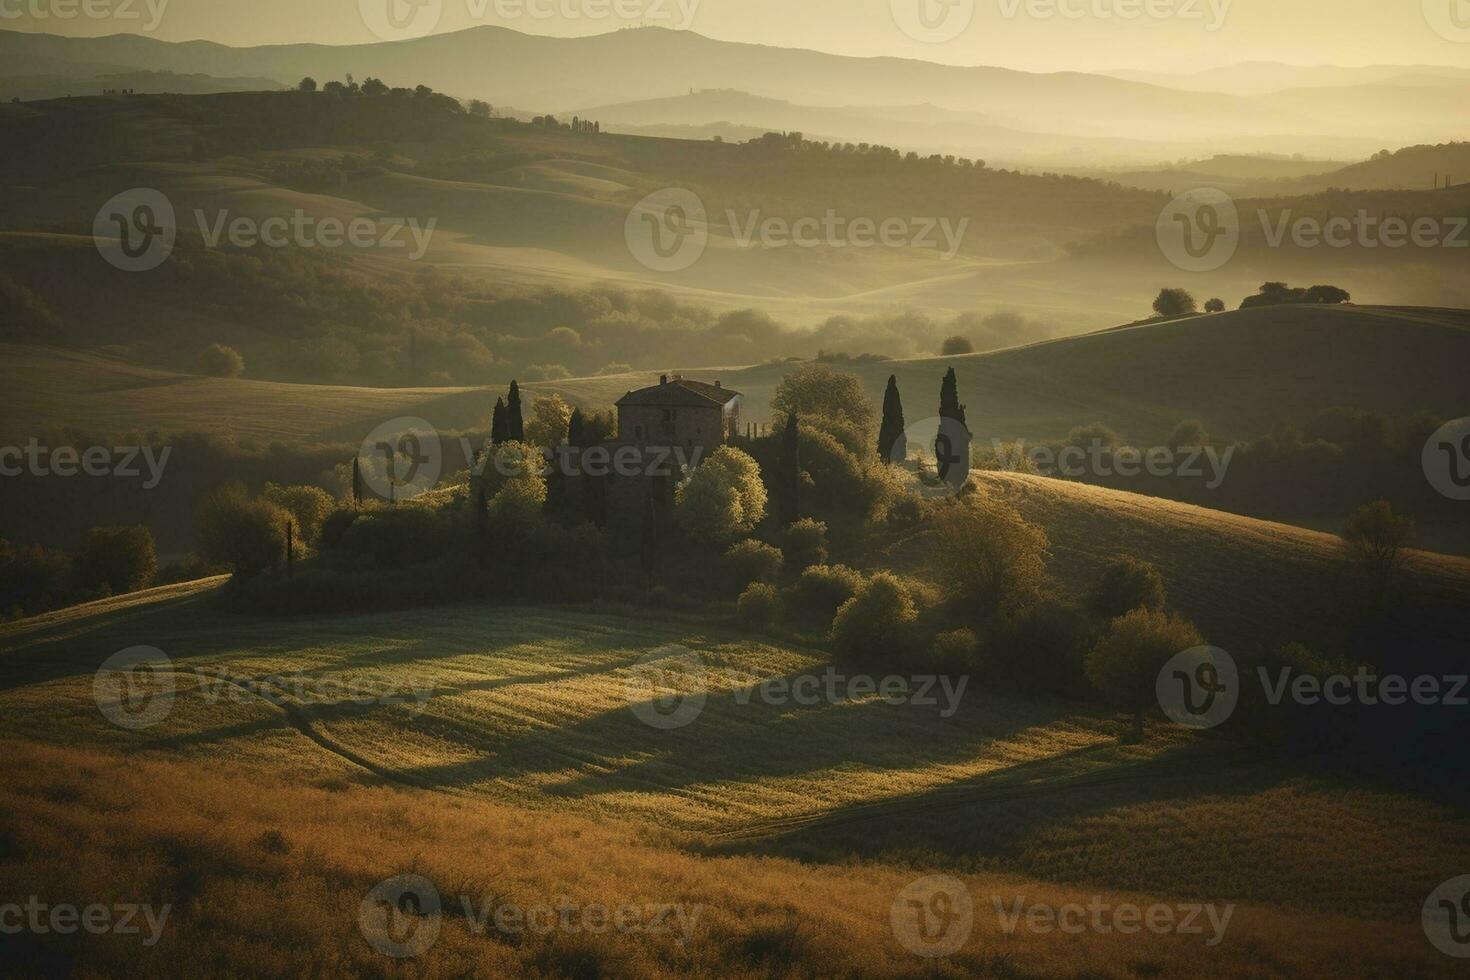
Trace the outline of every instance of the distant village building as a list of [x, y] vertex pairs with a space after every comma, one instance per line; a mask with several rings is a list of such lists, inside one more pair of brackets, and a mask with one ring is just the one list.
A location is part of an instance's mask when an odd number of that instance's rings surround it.
[[718, 448], [734, 441], [738, 433], [742, 393], [723, 387], [719, 380], [712, 384], [663, 375], [657, 385], [630, 392], [617, 401], [618, 437], [608, 445], [615, 459], [622, 460], [607, 481], [607, 519], [611, 528], [636, 531], [645, 522], [650, 498], [660, 519], [666, 518], [673, 503], [673, 490], [680, 476], [680, 465], [695, 466]]

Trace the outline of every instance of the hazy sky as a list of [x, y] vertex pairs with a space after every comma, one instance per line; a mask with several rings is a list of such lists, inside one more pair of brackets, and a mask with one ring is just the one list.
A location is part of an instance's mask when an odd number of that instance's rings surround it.
[[[307, 41], [340, 44], [377, 40], [365, 25], [359, 4], [440, 4], [437, 31], [451, 31], [484, 23], [511, 27], [529, 33], [569, 35], [605, 32], [640, 20], [620, 17], [617, 12], [647, 11], [647, 23], [686, 27], [716, 38], [862, 55], [897, 55], [961, 64], [990, 64], [1038, 71], [1130, 68], [1185, 71], [1249, 60], [1271, 60], [1302, 64], [1429, 63], [1470, 67], [1470, 0], [0, 0], [0, 28], [71, 34], [148, 33], [165, 40], [207, 39], [235, 45]], [[957, 36], [935, 44], [916, 40], [895, 24], [901, 19], [920, 35], [927, 30], [917, 13], [922, 2], [935, 37]]]

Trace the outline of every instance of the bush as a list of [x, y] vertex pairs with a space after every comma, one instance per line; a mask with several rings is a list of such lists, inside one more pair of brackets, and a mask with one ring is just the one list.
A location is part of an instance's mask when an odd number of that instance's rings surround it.
[[1084, 667], [1084, 653], [1091, 644], [1091, 624], [1082, 609], [1057, 599], [1045, 599], [1035, 605], [1007, 615], [997, 625], [987, 651], [985, 666], [996, 682], [1021, 693], [1035, 697], [1084, 698], [1092, 691]]
[[781, 551], [773, 546], [748, 538], [731, 546], [724, 554], [723, 562], [733, 588], [738, 592], [753, 582], [774, 583], [780, 575], [784, 559]]
[[1093, 423], [1089, 425], [1074, 427], [1069, 433], [1066, 443], [1069, 446], [1090, 450], [1094, 448], [1115, 449], [1121, 444], [1121, 437], [1112, 429], [1100, 423]]
[[234, 348], [219, 344], [213, 344], [203, 350], [199, 357], [199, 370], [206, 375], [216, 377], [232, 378], [240, 376], [245, 368], [245, 362], [241, 354]]
[[129, 526], [97, 527], [88, 530], [73, 560], [73, 569], [79, 588], [87, 591], [106, 590], [109, 594], [117, 595], [135, 591], [144, 587], [152, 580], [159, 567], [154, 540], [150, 531], [142, 525]]
[[1166, 601], [1166, 590], [1160, 574], [1152, 564], [1132, 556], [1120, 556], [1111, 560], [1104, 569], [1088, 596], [1088, 607], [1098, 617], [1109, 620], [1137, 609], [1161, 609]]
[[934, 669], [942, 673], [954, 675], [969, 673], [974, 667], [978, 658], [979, 644], [975, 632], [968, 627], [936, 634], [930, 650], [930, 656]]
[[854, 596], [864, 583], [862, 574], [844, 565], [829, 565], [821, 564], [804, 569], [790, 591], [791, 601], [804, 611], [826, 622], [830, 622], [838, 608]]
[[285, 552], [285, 528], [290, 516], [287, 511], [266, 501], [250, 499], [241, 485], [228, 485], [208, 495], [200, 504], [197, 515], [199, 549], [202, 557], [212, 564], [227, 565], [242, 579], [251, 577], [278, 564]]
[[1212, 298], [1206, 301], [1204, 308], [1205, 312], [1210, 313], [1216, 313], [1223, 312], [1226, 308], [1223, 300], [1218, 298]]
[[1132, 737], [1135, 741], [1142, 739], [1144, 713], [1156, 700], [1157, 675], [1167, 662], [1177, 654], [1201, 645], [1203, 641], [1198, 631], [1188, 620], [1155, 610], [1139, 609], [1113, 620], [1106, 634], [1087, 656], [1085, 664], [1086, 675], [1109, 702], [1133, 714]]
[[941, 354], [945, 356], [956, 356], [974, 353], [974, 345], [968, 338], [962, 335], [955, 335], [944, 339], [941, 349]]
[[947, 502], [937, 513], [934, 522], [938, 537], [933, 563], [959, 599], [971, 606], [981, 622], [997, 613], [1027, 605], [1044, 592], [1047, 582], [1046, 562], [1049, 543], [1044, 531], [1028, 522], [1006, 501], [985, 493], [974, 493]]
[[1173, 449], [1209, 446], [1209, 440], [1208, 434], [1203, 424], [1195, 420], [1185, 420], [1178, 423], [1172, 431], [1168, 441], [1168, 446]]
[[64, 552], [51, 550], [37, 545], [16, 547], [0, 537], [0, 620], [23, 615], [33, 615], [65, 604], [72, 579], [71, 560]]
[[1360, 508], [1351, 515], [1343, 531], [1343, 537], [1348, 554], [1368, 575], [1377, 587], [1382, 588], [1402, 565], [1405, 558], [1404, 552], [1414, 535], [1415, 523], [1412, 517], [1397, 514], [1388, 502], [1381, 500]]
[[828, 557], [827, 538], [827, 525], [823, 522], [810, 518], [804, 518], [788, 526], [785, 532], [785, 546], [784, 550], [786, 558], [794, 568], [801, 569], [825, 563]]
[[779, 619], [781, 610], [780, 596], [774, 587], [764, 582], [753, 582], [746, 588], [737, 601], [737, 612], [742, 622], [750, 628], [761, 629], [769, 627]]
[[839, 652], [853, 659], [891, 661], [902, 658], [909, 645], [909, 630], [917, 618], [917, 610], [909, 591], [902, 581], [891, 573], [882, 572], [875, 575], [860, 587], [854, 596], [838, 609], [831, 626], [831, 638]]
[[381, 569], [391, 569], [434, 561], [452, 548], [455, 539], [446, 514], [429, 508], [405, 506], [362, 514], [343, 532], [338, 550], [342, 553]]

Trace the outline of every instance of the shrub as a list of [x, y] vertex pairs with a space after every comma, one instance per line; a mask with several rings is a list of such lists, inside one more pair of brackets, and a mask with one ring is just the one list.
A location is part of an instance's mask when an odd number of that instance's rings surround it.
[[285, 527], [290, 515], [283, 509], [266, 501], [250, 498], [241, 485], [227, 485], [204, 498], [199, 507], [197, 516], [199, 548], [202, 557], [210, 563], [230, 566], [239, 578], [249, 578], [277, 564], [285, 553]]
[[89, 529], [73, 559], [73, 569], [79, 588], [89, 591], [105, 589], [108, 593], [116, 595], [135, 591], [144, 587], [152, 580], [159, 567], [154, 540], [150, 531], [142, 525], [129, 526], [97, 527]]
[[1102, 619], [1112, 619], [1137, 609], [1161, 609], [1166, 601], [1166, 590], [1160, 574], [1152, 564], [1132, 556], [1120, 556], [1111, 560], [1106, 566], [1088, 596], [1088, 608]]
[[1044, 591], [1047, 583], [1046, 562], [1049, 542], [1042, 529], [1024, 520], [1010, 504], [987, 493], [973, 493], [950, 501], [938, 510], [934, 522], [938, 540], [934, 554], [934, 564], [959, 599], [971, 606], [982, 621], [999, 612], [1027, 605]]
[[1223, 300], [1218, 298], [1211, 298], [1205, 303], [1204, 310], [1208, 313], [1218, 313], [1225, 311], [1225, 304]]
[[997, 625], [987, 651], [986, 666], [996, 682], [1029, 696], [1083, 698], [1092, 690], [1084, 668], [1084, 654], [1091, 644], [1091, 625], [1084, 610], [1053, 597], [1005, 616]]
[[245, 368], [245, 362], [241, 354], [233, 348], [220, 344], [213, 344], [203, 350], [199, 356], [199, 370], [206, 375], [216, 377], [232, 378], [240, 376]]
[[829, 565], [821, 564], [804, 569], [790, 591], [791, 600], [804, 611], [829, 623], [839, 607], [853, 597], [865, 581], [862, 574], [844, 565]]
[[785, 556], [792, 566], [798, 569], [805, 569], [811, 566], [825, 563], [828, 557], [827, 540], [827, 525], [823, 522], [810, 518], [804, 518], [788, 526], [785, 532]]
[[1194, 420], [1185, 420], [1178, 423], [1173, 429], [1168, 441], [1168, 446], [1173, 449], [1193, 447], [1201, 447], [1209, 445], [1209, 439], [1208, 434], [1202, 423]]
[[781, 608], [780, 596], [774, 587], [764, 582], [753, 582], [746, 588], [737, 601], [737, 613], [744, 624], [755, 629], [767, 628], [779, 619]]
[[967, 627], [940, 633], [935, 636], [930, 651], [930, 657], [935, 670], [953, 675], [967, 673], [972, 670], [978, 657], [979, 645], [975, 632]]
[[742, 590], [752, 582], [769, 583], [776, 581], [780, 574], [784, 560], [781, 550], [759, 541], [748, 539], [731, 546], [724, 554], [723, 562], [731, 583], [735, 590]]
[[917, 620], [917, 610], [909, 591], [902, 581], [891, 573], [882, 572], [875, 575], [860, 587], [854, 596], [839, 607], [831, 626], [831, 638], [840, 653], [858, 660], [891, 660], [901, 656], [908, 646], [910, 626]]
[[941, 354], [945, 356], [955, 356], [971, 354], [975, 349], [973, 343], [966, 337], [962, 335], [955, 335], [947, 338], [942, 342]]
[[72, 575], [70, 558], [64, 552], [51, 550], [37, 545], [15, 547], [0, 537], [0, 619], [23, 615], [33, 615], [63, 604], [66, 600]]
[[1074, 427], [1069, 433], [1066, 443], [1069, 446], [1090, 450], [1095, 447], [1109, 449], [1117, 448], [1121, 443], [1121, 437], [1112, 429], [1100, 423], [1093, 423], [1089, 425]]
[[1139, 609], [1113, 620], [1106, 634], [1086, 657], [1085, 666], [1087, 676], [1104, 697], [1119, 708], [1133, 713], [1132, 737], [1134, 741], [1142, 739], [1144, 713], [1156, 700], [1156, 686], [1158, 673], [1170, 659], [1179, 653], [1201, 645], [1203, 641], [1198, 631], [1188, 620], [1155, 610]]

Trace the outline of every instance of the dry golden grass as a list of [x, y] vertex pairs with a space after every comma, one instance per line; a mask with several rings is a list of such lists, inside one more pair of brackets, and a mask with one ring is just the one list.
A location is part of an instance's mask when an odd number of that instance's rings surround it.
[[[1459, 975], [1456, 963], [1429, 948], [1415, 922], [1301, 916], [1264, 908], [1237, 907], [1218, 946], [1199, 935], [1004, 932], [993, 906], [1109, 902], [1177, 904], [1167, 896], [1063, 887], [994, 874], [962, 876], [975, 905], [974, 929], [959, 953], [935, 964], [914, 956], [896, 942], [888, 914], [901, 889], [927, 869], [878, 865], [810, 866], [776, 858], [694, 856], [629, 826], [524, 810], [417, 790], [252, 778], [196, 762], [5, 742], [6, 776], [0, 787], [0, 839], [6, 897], [34, 895], [46, 903], [142, 903], [174, 906], [156, 946], [142, 947], [137, 936], [7, 936], [6, 961], [18, 976], [44, 969], [96, 975], [297, 976], [967, 976], [1006, 978], [1446, 977]], [[682, 904], [693, 924], [686, 943], [668, 935], [480, 932], [462, 912], [459, 896], [517, 906]], [[394, 961], [372, 949], [358, 928], [359, 907], [374, 884], [399, 873], [421, 874], [434, 883], [447, 908], [439, 940], [415, 960]]]

